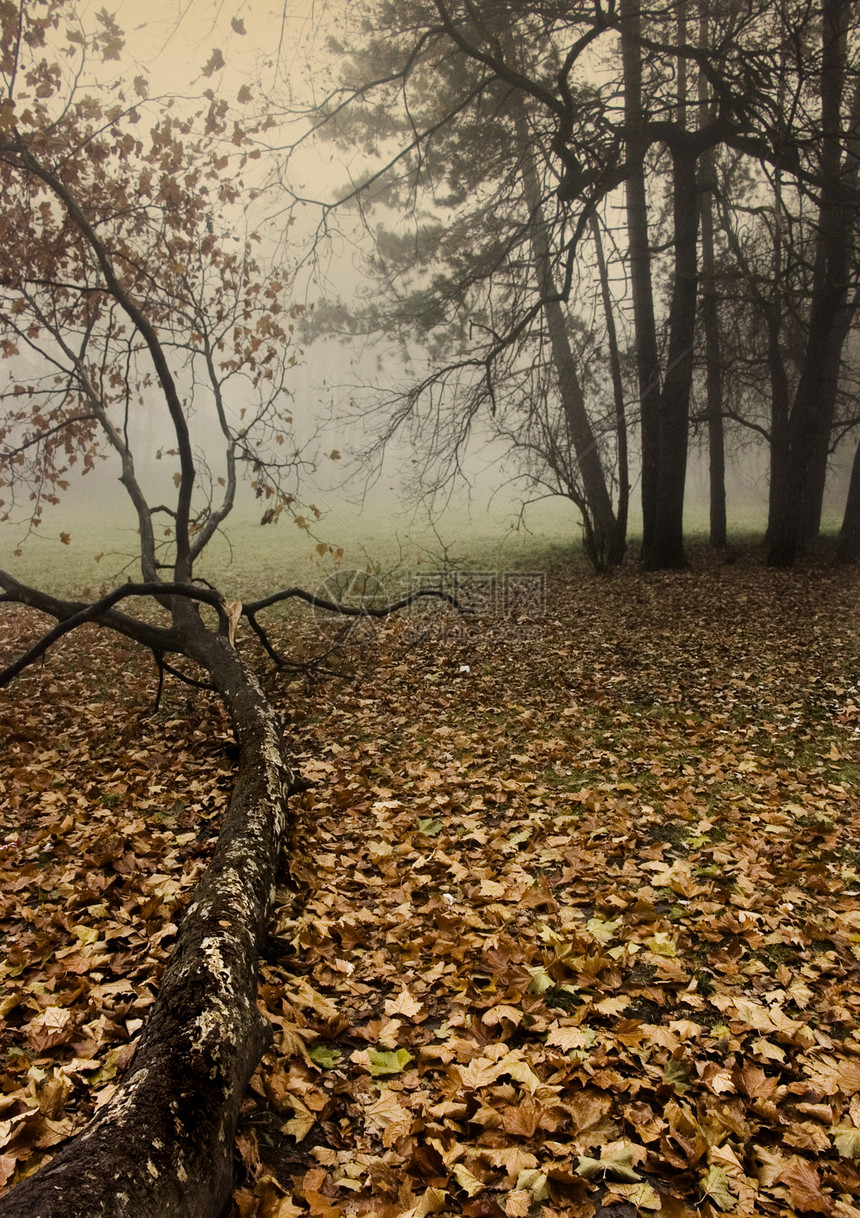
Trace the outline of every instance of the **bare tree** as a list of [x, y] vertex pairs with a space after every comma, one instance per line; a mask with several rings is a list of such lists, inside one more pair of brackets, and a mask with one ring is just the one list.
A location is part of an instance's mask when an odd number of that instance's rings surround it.
[[815, 148], [815, 170], [818, 183], [818, 209], [810, 305], [806, 331], [806, 349], [788, 419], [786, 461], [779, 473], [774, 515], [769, 524], [769, 564], [780, 567], [792, 564], [804, 539], [818, 532], [831, 431], [839, 381], [842, 352], [853, 309], [849, 273], [856, 220], [856, 190], [858, 179], [857, 137], [860, 132], [860, 87], [856, 82], [846, 116], [846, 95], [851, 54], [850, 35], [855, 6], [845, 0], [822, 0], [818, 72], [821, 136]]

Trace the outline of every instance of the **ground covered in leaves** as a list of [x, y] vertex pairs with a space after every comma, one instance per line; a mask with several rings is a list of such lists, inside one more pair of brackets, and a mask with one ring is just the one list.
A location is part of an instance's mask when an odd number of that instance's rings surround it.
[[[408, 617], [359, 634], [326, 661], [344, 675], [270, 677], [310, 788], [298, 800], [259, 997], [277, 1035], [247, 1098], [238, 1144], [234, 1218], [467, 1215], [803, 1215], [860, 1218], [860, 645], [859, 574], [814, 568], [779, 574], [745, 562], [722, 566], [701, 561], [695, 573], [597, 579], [580, 570], [550, 576], [542, 615]], [[3, 745], [0, 899], [7, 952], [0, 968], [3, 1093], [0, 1103], [0, 1180], [32, 1170], [106, 1097], [132, 1051], [185, 898], [205, 860], [231, 781], [230, 735], [218, 706], [175, 685], [152, 718], [153, 676], [125, 644], [93, 629], [71, 641], [7, 692], [0, 717]], [[8, 608], [0, 626], [5, 656], [34, 632], [34, 616]], [[296, 650], [297, 626], [289, 620], [278, 628], [284, 648]]]

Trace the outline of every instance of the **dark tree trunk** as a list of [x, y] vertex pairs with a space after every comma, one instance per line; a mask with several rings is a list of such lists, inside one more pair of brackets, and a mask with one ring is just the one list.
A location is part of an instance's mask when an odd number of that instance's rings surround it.
[[[824, 371], [818, 390], [805, 480], [800, 527], [800, 544], [805, 545], [815, 540], [820, 529], [832, 432], [836, 409], [842, 351], [849, 332], [853, 310], [846, 300], [837, 308], [827, 336], [827, 348], [823, 362]], [[832, 273], [848, 275], [848, 245], [852, 228], [847, 210], [840, 209], [838, 220], [841, 234], [832, 240], [837, 244], [837, 263]], [[827, 246], [819, 233], [820, 260], [823, 264], [828, 254]], [[816, 273], [822, 275], [826, 273], [825, 267], [816, 265]]]
[[785, 495], [789, 477], [789, 432], [790, 390], [780, 343], [780, 320], [777, 307], [774, 303], [767, 311], [768, 345], [767, 359], [771, 394], [771, 416], [769, 462], [769, 504], [766, 540], [769, 545], [779, 514], [779, 507]]
[[830, 443], [836, 404], [836, 383], [828, 387], [832, 392], [820, 396], [816, 413], [816, 423], [809, 452], [800, 525], [800, 547], [804, 548], [816, 540], [820, 532], [824, 495], [830, 451]]
[[531, 150], [531, 142], [521, 97], [517, 93], [512, 100], [521, 145], [523, 191], [529, 214], [529, 233], [550, 341], [562, 408], [565, 432], [576, 456], [587, 511], [590, 519], [586, 521], [592, 565], [602, 571], [609, 564], [616, 523], [598, 444], [588, 414], [568, 331], [565, 315], [555, 282], [539, 183]]
[[631, 169], [626, 181], [626, 203], [630, 275], [634, 319], [636, 360], [640, 399], [641, 434], [641, 495], [643, 518], [642, 556], [651, 549], [655, 533], [659, 487], [660, 415], [660, 373], [653, 300], [644, 161], [647, 149], [642, 112], [642, 71], [640, 39], [640, 10], [635, 0], [620, 0], [620, 22], [624, 83], [625, 124], [627, 135], [627, 158]]
[[[768, 560], [770, 566], [787, 567], [793, 564], [804, 541], [819, 525], [827, 457], [827, 443], [824, 432], [829, 436], [838, 381], [841, 353], [838, 334], [843, 330], [843, 315], [846, 307], [844, 287], [831, 280], [817, 305], [813, 300], [813, 316], [809, 337], [809, 346], [789, 418], [784, 478], [780, 479], [773, 499], [774, 513], [769, 530], [770, 548]], [[817, 452], [819, 466], [817, 479], [813, 479], [813, 467]]]
[[860, 560], [860, 444], [858, 444], [855, 454], [842, 525], [840, 531], [837, 552], [837, 561], [842, 564], [854, 563]]
[[[709, 544], [717, 549], [728, 545], [727, 531], [727, 505], [725, 471], [725, 439], [722, 410], [721, 373], [719, 365], [719, 345], [715, 350], [707, 356], [708, 440], [709, 462]], [[706, 350], [711, 345], [706, 341]]]
[[849, 328], [849, 318], [843, 317], [834, 326], [830, 336], [832, 372], [826, 373], [817, 398], [814, 425], [808, 458], [800, 525], [800, 545], [804, 546], [817, 538], [820, 532], [832, 432], [836, 409], [841, 353]]
[[615, 566], [621, 563], [626, 552], [630, 489], [627, 424], [627, 415], [620, 355], [606, 261], [604, 254], [599, 221], [593, 215], [591, 225], [595, 246], [607, 334], [610, 370], [613, 389], [618, 462], [618, 501], [615, 530], [610, 553], [610, 565]]
[[672, 298], [669, 317], [669, 361], [661, 395], [659, 421], [659, 478], [654, 529], [647, 548], [643, 542], [642, 562], [646, 569], [681, 569], [687, 566], [683, 540], [683, 517], [688, 441], [689, 407], [692, 379], [697, 289], [697, 246], [698, 224], [696, 156], [692, 149], [682, 145], [673, 150], [673, 213], [675, 252]]
[[822, 0], [822, 70], [820, 76], [822, 122], [821, 193], [818, 235], [806, 353], [789, 419], [787, 475], [774, 500], [775, 512], [769, 528], [769, 566], [791, 567], [803, 542], [804, 502], [809, 518], [814, 490], [811, 480], [811, 461], [825, 429], [829, 432], [828, 412], [832, 410], [838, 384], [842, 338], [847, 331], [848, 283], [849, 210], [843, 194], [841, 109], [847, 54], [847, 23], [850, 5], [844, 0]]
[[[848, 336], [856, 305], [856, 293], [851, 302], [846, 301], [830, 334], [829, 361], [833, 369], [822, 384], [816, 413], [815, 428], [806, 481], [801, 526], [801, 543], [805, 544], [814, 540], [819, 534], [833, 426], [836, 410], [841, 354]], [[819, 262], [832, 257], [835, 249], [837, 259], [833, 274], [850, 275], [851, 254], [856, 242], [856, 222], [853, 207], [842, 205], [838, 215], [839, 232], [830, 239], [827, 230], [819, 231], [816, 252], [816, 271]], [[840, 161], [839, 184], [845, 192], [856, 192], [860, 178], [860, 81], [855, 81], [846, 141], [846, 156]], [[837, 26], [836, 39], [839, 47]]]
[[[725, 438], [724, 434], [721, 353], [719, 334], [719, 303], [716, 284], [713, 202], [714, 176], [713, 158], [709, 152], [703, 156], [701, 166], [702, 189], [701, 198], [702, 284], [702, 318], [705, 342], [707, 423], [709, 464], [709, 542], [712, 547], [725, 547], [727, 543], [727, 526], [725, 468]], [[707, 45], [704, 32], [700, 38], [701, 45]], [[700, 85], [700, 97], [704, 83], [704, 76]]]
[[548, 300], [544, 307], [557, 374], [566, 431], [573, 445], [579, 466], [584, 494], [591, 520], [595, 549], [595, 563], [601, 570], [608, 564], [612, 540], [615, 534], [616, 522], [603, 471], [600, 452], [589, 420], [561, 305], [557, 300]]
[[193, 609], [184, 610], [186, 653], [206, 669], [230, 712], [241, 755], [236, 784], [212, 861], [193, 894], [151, 1015], [134, 1056], [116, 1092], [90, 1123], [41, 1170], [0, 1199], [1, 1218], [217, 1218], [229, 1200], [232, 1186], [234, 1138], [242, 1097], [272, 1033], [256, 1008], [258, 954], [266, 929], [292, 777], [284, 755], [279, 723], [255, 677], [224, 638], [205, 629]]

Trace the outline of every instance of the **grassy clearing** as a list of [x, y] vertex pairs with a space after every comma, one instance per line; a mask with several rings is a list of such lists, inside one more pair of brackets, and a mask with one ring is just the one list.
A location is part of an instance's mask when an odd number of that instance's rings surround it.
[[[530, 507], [523, 521], [518, 518], [517, 502], [461, 495], [430, 525], [426, 513], [374, 492], [361, 507], [338, 492], [310, 495], [322, 516], [305, 509], [313, 534], [284, 519], [276, 526], [260, 527], [260, 507], [242, 498], [221, 536], [213, 540], [197, 573], [219, 586], [227, 597], [250, 600], [294, 583], [314, 589], [337, 569], [368, 570], [396, 586], [406, 573], [445, 569], [497, 571], [530, 569], [548, 571], [563, 569], [581, 552], [581, 533], [577, 511], [564, 500], [543, 501]], [[42, 526], [28, 535], [26, 526], [9, 524], [0, 529], [0, 564], [23, 582], [36, 583], [57, 594], [92, 594], [138, 575], [137, 528], [126, 498], [113, 481], [100, 474], [81, 481], [57, 508], [48, 509]], [[761, 504], [741, 505], [730, 514], [732, 545], [747, 550], [759, 544], [765, 521]], [[687, 513], [688, 538], [693, 553], [707, 545], [707, 510], [692, 503]], [[634, 510], [630, 535], [631, 553], [638, 546], [638, 522]], [[839, 517], [833, 512], [826, 517], [825, 530], [838, 530]], [[316, 552], [319, 544], [343, 551], [342, 557]], [[71, 536], [69, 545], [60, 544], [60, 532]]]
[[[276, 526], [260, 527], [260, 510], [248, 505], [234, 513], [222, 535], [212, 542], [197, 573], [217, 584], [227, 596], [250, 600], [279, 588], [299, 583], [312, 589], [338, 569], [369, 570], [395, 583], [407, 573], [441, 569], [508, 570], [536, 565], [537, 569], [553, 568], [580, 550], [579, 533], [572, 510], [563, 503], [550, 504], [531, 514], [528, 529], [517, 529], [514, 517], [500, 510], [470, 515], [466, 503], [454, 507], [433, 527], [413, 513], [377, 499], [362, 510], [346, 502], [332, 500], [319, 521], [313, 522], [312, 533], [285, 519]], [[92, 592], [138, 574], [136, 527], [121, 498], [93, 496], [48, 512], [44, 525], [26, 538], [25, 530], [7, 526], [0, 533], [0, 563], [18, 579], [40, 585], [54, 592]], [[344, 551], [339, 558], [317, 551], [318, 544]], [[67, 546], [58, 541], [60, 532], [70, 533], [71, 541]]]

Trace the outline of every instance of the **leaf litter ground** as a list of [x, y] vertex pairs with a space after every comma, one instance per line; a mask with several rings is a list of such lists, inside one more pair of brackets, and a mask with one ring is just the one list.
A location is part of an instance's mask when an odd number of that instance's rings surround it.
[[[244, 1105], [233, 1215], [418, 1218], [426, 1214], [523, 1215], [860, 1215], [860, 800], [860, 642], [857, 574], [811, 568], [783, 575], [740, 563], [682, 575], [552, 576], [542, 619], [409, 617], [354, 636], [334, 658], [344, 677], [271, 678], [310, 788], [295, 801], [295, 822], [262, 971], [260, 1003], [277, 1031]], [[186, 896], [205, 861], [230, 785], [229, 730], [208, 697], [170, 689], [169, 707], [150, 719], [153, 676], [126, 646], [93, 629], [20, 680], [5, 706], [2, 888], [7, 948], [0, 1005], [5, 1020], [0, 1165], [8, 1181], [33, 1168], [107, 1096], [132, 1050]], [[7, 613], [4, 646], [11, 652], [34, 626], [32, 615]], [[282, 644], [296, 646], [296, 621], [285, 621]]]

